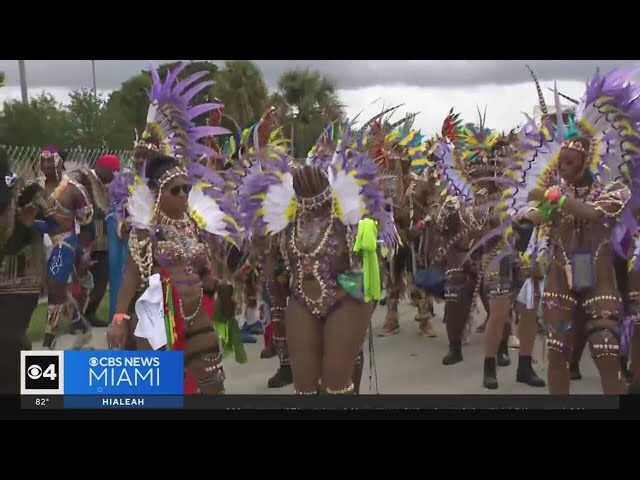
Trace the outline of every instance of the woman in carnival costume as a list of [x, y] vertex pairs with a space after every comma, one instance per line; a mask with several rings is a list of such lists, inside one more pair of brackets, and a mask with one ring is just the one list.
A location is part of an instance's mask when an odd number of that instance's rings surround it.
[[[278, 316], [272, 317], [270, 310], [270, 300], [265, 283], [264, 273], [261, 263], [261, 241], [250, 237], [241, 251], [234, 252], [238, 261], [232, 277], [236, 293], [237, 307], [236, 313], [245, 317], [242, 333], [244, 343], [256, 343], [252, 335], [257, 334], [262, 330], [264, 337], [264, 347], [260, 358], [269, 358], [278, 355], [279, 365], [274, 375], [267, 380], [267, 388], [282, 388], [293, 382], [290, 360], [286, 340], [286, 329], [284, 323]], [[270, 162], [264, 155], [267, 148], [274, 149], [286, 156], [289, 150], [289, 142], [282, 137], [282, 128], [275, 128], [275, 108], [269, 108], [255, 124], [230, 137], [222, 149], [225, 160], [225, 166], [222, 174], [230, 188], [230, 194], [237, 200], [238, 186], [243, 184], [246, 176], [252, 171], [261, 171], [263, 162]], [[277, 265], [278, 281], [285, 287], [289, 281], [289, 276], [282, 262]], [[258, 305], [258, 295], [262, 296], [262, 303]]]
[[[55, 330], [63, 316], [70, 318], [78, 309], [69, 289], [69, 284], [74, 273], [81, 276], [88, 267], [88, 260], [90, 253], [90, 245], [80, 244], [78, 234], [82, 226], [90, 223], [93, 216], [93, 207], [86, 189], [78, 182], [68, 177], [65, 172], [64, 161], [56, 146], [42, 148], [41, 154], [39, 184], [55, 208], [56, 227], [50, 235], [53, 246], [48, 262], [47, 271], [47, 281], [48, 303], [47, 321], [43, 343], [45, 349], [55, 349]], [[89, 325], [85, 324], [85, 331], [79, 341], [83, 344], [90, 339]]]
[[[549, 370], [548, 379], [550, 394], [567, 394], [570, 390], [570, 375], [569, 364], [574, 346], [577, 324], [583, 323], [590, 348], [601, 378], [604, 394], [621, 394], [626, 388], [621, 376], [621, 344], [625, 336], [620, 328], [619, 315], [621, 300], [617, 286], [614, 262], [617, 226], [628, 226], [626, 215], [631, 213], [630, 190], [618, 177], [623, 165], [630, 173], [635, 171], [640, 140], [637, 130], [639, 109], [636, 100], [639, 88], [629, 82], [633, 70], [619, 69], [601, 77], [598, 71], [590, 82], [577, 110], [575, 128], [565, 134], [563, 121], [558, 121], [554, 139], [536, 149], [538, 158], [545, 166], [536, 186], [527, 197], [538, 206], [525, 217], [541, 226], [547, 237], [539, 238], [539, 250], [548, 244], [547, 273], [542, 300], [544, 314], [548, 327]], [[556, 91], [556, 111], [561, 111], [559, 97]]]
[[[376, 184], [375, 166], [364, 154], [341, 146], [351, 144], [346, 135], [337, 147], [327, 174], [321, 166], [304, 165], [292, 170], [287, 157], [275, 149], [266, 150], [269, 161], [262, 164], [262, 171], [251, 173], [245, 180], [241, 193], [241, 211], [248, 230], [255, 236], [265, 237], [270, 246], [265, 251], [265, 272], [272, 316], [285, 320], [295, 391], [301, 394], [317, 394], [320, 390], [332, 394], [349, 394], [355, 391], [352, 379], [356, 358], [370, 324], [372, 302], [380, 298], [379, 268], [376, 251], [378, 234], [375, 218], [378, 222], [382, 238], [392, 242], [396, 239], [392, 221], [385, 212], [382, 192]], [[291, 274], [291, 295], [287, 303], [287, 293], [276, 280], [275, 263], [281, 257]], [[361, 252], [363, 272], [358, 271], [360, 260], [353, 250]], [[365, 213], [371, 218], [362, 218]]]
[[189, 107], [189, 100], [213, 82], [207, 81], [196, 83], [207, 72], [200, 72], [175, 82], [186, 65], [182, 64], [168, 73], [163, 84], [155, 68], [151, 68], [153, 83], [147, 125], [142, 141], [152, 150], [160, 150], [147, 155], [143, 178], [135, 178], [126, 206], [132, 228], [129, 237], [129, 254], [114, 316], [108, 334], [110, 346], [120, 348], [126, 345], [128, 333], [129, 307], [138, 290], [144, 290], [135, 304], [137, 319], [134, 332], [139, 349], [164, 349], [183, 350], [185, 354], [186, 393], [194, 393], [189, 387], [194, 381], [199, 394], [224, 394], [224, 376], [219, 338], [203, 305], [204, 295], [212, 295], [219, 286], [212, 272], [208, 249], [208, 235], [218, 235], [237, 245], [240, 241], [239, 230], [223, 195], [223, 179], [195, 161], [205, 154], [211, 154], [210, 148], [198, 143], [199, 139], [212, 135], [229, 133], [220, 127], [195, 127], [193, 118], [217, 107], [216, 103]]
[[[333, 156], [341, 144], [341, 139], [350, 137], [345, 137], [345, 132], [350, 131], [349, 124], [341, 121], [333, 121], [323, 131], [314, 146], [308, 154], [305, 162], [307, 166], [321, 168], [328, 176]], [[354, 393], [359, 394], [364, 366], [364, 344], [356, 357], [352, 378], [352, 382], [354, 386]], [[346, 148], [366, 153], [362, 136], [355, 136], [350, 144]], [[373, 361], [373, 351], [372, 330], [369, 328], [369, 355], [371, 368], [375, 368]], [[378, 242], [381, 251], [388, 250], [389, 244]], [[392, 222], [392, 218], [391, 210], [385, 208], [389, 213], [386, 214], [387, 222]], [[392, 232], [397, 232], [394, 225], [388, 225]], [[372, 307], [372, 313], [379, 302], [375, 301]], [[397, 247], [397, 242], [393, 242], [389, 245]]]
[[36, 181], [23, 179], [10, 169], [8, 154], [4, 149], [0, 149], [0, 308], [4, 317], [0, 325], [0, 394], [18, 394], [20, 386], [19, 371], [21, 350], [31, 350], [31, 342], [26, 334], [33, 312], [37, 306], [39, 297], [46, 277], [45, 270], [43, 234], [52, 231], [56, 226], [53, 207]]

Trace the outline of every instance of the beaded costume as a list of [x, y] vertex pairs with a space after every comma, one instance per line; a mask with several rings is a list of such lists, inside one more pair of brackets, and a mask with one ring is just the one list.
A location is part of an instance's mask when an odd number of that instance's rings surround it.
[[[156, 183], [158, 194], [154, 195], [144, 178], [135, 175], [129, 187], [130, 194], [124, 202], [128, 213], [127, 222], [132, 227], [129, 239], [129, 252], [140, 274], [140, 288], [144, 290], [137, 300], [135, 310], [138, 318], [135, 333], [136, 337], [146, 339], [151, 347], [184, 350], [186, 383], [197, 382], [197, 391], [223, 392], [224, 375], [217, 338], [212, 327], [213, 319], [203, 313], [204, 279], [212, 274], [209, 247], [209, 235], [214, 235], [238, 246], [241, 241], [241, 233], [233, 214], [233, 206], [224, 194], [225, 182], [220, 176], [196, 162], [204, 155], [214, 155], [212, 149], [197, 142], [200, 138], [229, 133], [224, 129], [216, 126], [196, 127], [192, 120], [199, 115], [219, 108], [218, 104], [210, 103], [193, 107], [189, 105], [191, 98], [213, 82], [207, 81], [196, 82], [207, 73], [200, 72], [176, 82], [177, 77], [187, 64], [182, 64], [166, 74], [166, 80], [162, 82], [155, 67], [151, 68], [153, 82], [147, 128], [137, 146], [143, 146], [182, 159], [182, 163], [166, 171]], [[182, 219], [169, 219], [157, 205], [163, 188], [168, 182], [177, 177], [183, 177], [193, 185], [188, 198], [188, 210]], [[158, 332], [152, 329], [154, 314], [154, 292], [161, 292], [164, 329]], [[226, 326], [226, 332], [219, 332], [225, 349], [229, 342], [234, 342], [234, 348], [242, 348], [237, 342], [237, 324]], [[187, 298], [180, 294], [187, 286], [197, 293]], [[187, 311], [183, 306], [189, 302], [194, 310]], [[202, 324], [202, 318], [208, 318], [207, 324]], [[240, 361], [246, 361], [246, 356], [240, 355]]]
[[[265, 256], [265, 270], [272, 317], [284, 318], [288, 296], [316, 319], [322, 320], [341, 309], [344, 301], [360, 301], [345, 289], [345, 277], [357, 276], [359, 261], [352, 251], [356, 236], [355, 228], [365, 212], [379, 221], [382, 240], [394, 248], [396, 240], [395, 230], [389, 215], [385, 212], [383, 197], [375, 182], [375, 167], [366, 156], [349, 148], [351, 143], [348, 131], [336, 147], [330, 161], [324, 157], [317, 160], [328, 167], [328, 175], [322, 166], [307, 165], [292, 169], [286, 154], [276, 148], [268, 147], [263, 157], [262, 170], [250, 173], [243, 183], [240, 195], [240, 209], [247, 231], [256, 238], [269, 237], [270, 253]], [[279, 257], [291, 274], [290, 289], [277, 281], [276, 269]], [[294, 188], [294, 178], [298, 185], [307, 185], [307, 196], [301, 197]], [[343, 392], [330, 393], [348, 393], [354, 391], [353, 385]], [[287, 318], [287, 322], [296, 320]]]

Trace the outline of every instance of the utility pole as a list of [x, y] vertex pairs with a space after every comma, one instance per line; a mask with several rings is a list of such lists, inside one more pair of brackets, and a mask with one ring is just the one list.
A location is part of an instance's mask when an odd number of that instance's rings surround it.
[[19, 60], [19, 68], [20, 80], [22, 100], [23, 103], [28, 103], [28, 95], [26, 75], [25, 60]]
[[94, 97], [97, 101], [97, 94], [96, 79], [95, 64], [95, 60], [91, 60], [92, 64], [92, 71], [93, 85], [93, 89]]

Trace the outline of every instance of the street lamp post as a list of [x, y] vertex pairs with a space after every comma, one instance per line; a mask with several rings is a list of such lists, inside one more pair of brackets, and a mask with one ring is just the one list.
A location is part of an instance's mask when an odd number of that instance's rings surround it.
[[28, 95], [26, 75], [26, 69], [24, 60], [19, 60], [19, 68], [20, 80], [22, 100], [23, 103], [28, 103]]

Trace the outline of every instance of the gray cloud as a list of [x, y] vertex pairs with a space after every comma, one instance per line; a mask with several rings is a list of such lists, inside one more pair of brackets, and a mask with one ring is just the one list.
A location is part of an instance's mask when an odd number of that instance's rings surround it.
[[[308, 68], [319, 70], [337, 82], [340, 89], [354, 89], [377, 85], [401, 85], [425, 87], [447, 87], [489, 84], [507, 85], [531, 80], [525, 64], [531, 65], [540, 81], [571, 80], [586, 81], [594, 72], [598, 65], [604, 72], [614, 67], [637, 62], [628, 60], [492, 60], [454, 60], [450, 61], [436, 60], [260, 60], [256, 62], [261, 69], [269, 86], [274, 87], [280, 75], [291, 68]], [[79, 88], [92, 86], [92, 70], [90, 60], [27, 60], [26, 65], [29, 88], [54, 87]], [[98, 89], [117, 89], [123, 81], [140, 72], [147, 65], [145, 60], [97, 60], [95, 65]], [[6, 72], [6, 85], [19, 85], [18, 60], [0, 60], [0, 71]], [[155, 64], [174, 60], [156, 60]], [[222, 64], [222, 60], [214, 60], [217, 64]]]

